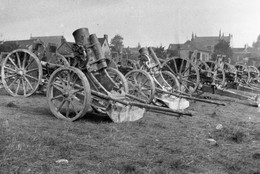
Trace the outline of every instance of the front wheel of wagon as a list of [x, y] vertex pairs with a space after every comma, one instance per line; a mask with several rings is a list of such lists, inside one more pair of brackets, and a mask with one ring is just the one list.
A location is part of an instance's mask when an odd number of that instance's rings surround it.
[[50, 109], [53, 114], [58, 118], [69, 121], [73, 121], [79, 118], [84, 116], [90, 109], [91, 105], [91, 91], [90, 86], [88, 80], [82, 71], [74, 67], [61, 67], [53, 72], [49, 80], [47, 88], [47, 98]]
[[150, 103], [153, 101], [155, 94], [155, 84], [154, 80], [150, 74], [142, 70], [133, 70], [129, 72], [125, 75], [125, 76], [128, 82], [129, 90], [129, 94], [134, 96], [146, 102], [146, 103]]

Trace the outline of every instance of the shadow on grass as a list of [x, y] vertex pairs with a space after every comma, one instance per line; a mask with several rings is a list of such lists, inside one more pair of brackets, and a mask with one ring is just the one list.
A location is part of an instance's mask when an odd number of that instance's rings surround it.
[[88, 113], [83, 117], [76, 121], [83, 121], [95, 123], [113, 123], [113, 122], [107, 114], [100, 113], [95, 112], [89, 113]]

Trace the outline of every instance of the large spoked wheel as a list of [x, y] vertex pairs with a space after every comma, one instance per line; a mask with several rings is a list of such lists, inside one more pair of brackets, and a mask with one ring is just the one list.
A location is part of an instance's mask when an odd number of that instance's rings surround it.
[[106, 71], [114, 84], [114, 86], [113, 90], [120, 93], [128, 93], [129, 91], [129, 89], [127, 81], [125, 77], [121, 72], [116, 69], [109, 67], [110, 68], [106, 68]]
[[192, 95], [197, 89], [199, 85], [200, 81], [199, 76], [199, 72], [195, 64], [192, 62], [186, 59], [180, 58], [173, 58], [166, 60], [162, 65], [162, 70], [165, 71], [169, 71], [175, 75], [179, 81], [180, 82], [181, 90], [182, 91]]
[[31, 52], [27, 50], [21, 49], [17, 49], [8, 54], [3, 61], [2, 64], [1, 72], [2, 82], [5, 89], [10, 95], [15, 96], [20, 96], [27, 97], [31, 95], [36, 91], [38, 87], [41, 82], [42, 76], [42, 67], [40, 61], [36, 55]]
[[49, 80], [47, 88], [47, 97], [49, 106], [51, 111], [57, 118], [62, 119], [69, 121], [73, 121], [79, 118], [84, 116], [90, 109], [91, 105], [91, 91], [89, 83], [87, 78], [82, 71], [74, 67], [61, 67], [53, 72]]
[[129, 72], [125, 75], [125, 76], [128, 82], [129, 90], [129, 94], [134, 96], [145, 101], [147, 102], [145, 103], [150, 103], [153, 101], [155, 93], [155, 84], [153, 78], [147, 72], [140, 70], [134, 70]]
[[181, 87], [180, 89], [180, 84], [176, 76], [170, 72], [168, 71], [163, 71], [161, 72], [163, 77], [168, 84], [172, 87], [174, 93], [174, 89], [176, 91], [180, 91]]

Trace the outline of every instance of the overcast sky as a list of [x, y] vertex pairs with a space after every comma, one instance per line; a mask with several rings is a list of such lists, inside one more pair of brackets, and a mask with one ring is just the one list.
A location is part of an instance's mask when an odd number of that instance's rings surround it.
[[193, 31], [198, 36], [218, 36], [220, 30], [226, 35], [233, 34], [233, 47], [242, 47], [246, 44], [252, 45], [252, 41], [256, 41], [257, 37], [260, 33], [260, 0], [161, 0], [0, 0], [0, 40], [10, 40], [29, 39], [30, 35], [35, 36], [62, 35], [69, 41], [74, 41], [71, 33], [78, 28], [87, 27], [90, 33], [95, 33], [99, 37], [103, 37], [104, 34], [108, 34], [109, 40], [118, 33], [124, 38], [124, 46], [137, 46], [139, 41], [142, 46], [160, 46], [161, 44], [166, 47], [171, 43], [183, 43], [190, 38]]

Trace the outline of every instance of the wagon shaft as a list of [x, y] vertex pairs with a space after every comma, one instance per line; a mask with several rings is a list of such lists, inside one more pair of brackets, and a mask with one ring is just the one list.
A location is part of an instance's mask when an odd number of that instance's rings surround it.
[[105, 95], [96, 91], [93, 91], [92, 89], [91, 94], [96, 96], [107, 100], [111, 100], [122, 104], [126, 106], [135, 106], [147, 109], [153, 112], [165, 113], [166, 114], [177, 117], [184, 115], [188, 116], [192, 116], [192, 114], [188, 112], [175, 111], [171, 109], [162, 107], [155, 106], [153, 105], [147, 104], [136, 102], [129, 101], [117, 99], [112, 96]]

